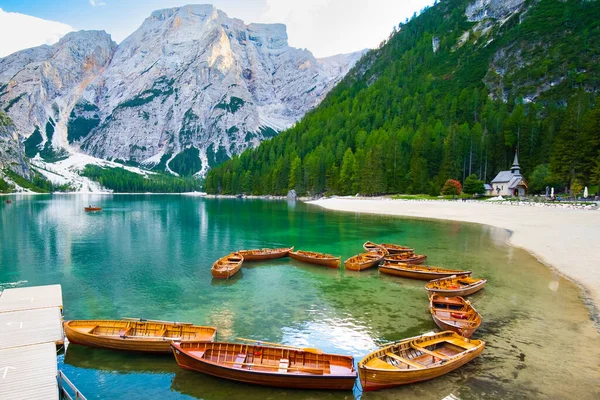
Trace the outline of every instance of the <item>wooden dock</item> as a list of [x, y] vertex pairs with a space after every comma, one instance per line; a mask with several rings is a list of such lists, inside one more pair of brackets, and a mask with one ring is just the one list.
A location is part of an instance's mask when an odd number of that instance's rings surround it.
[[0, 397], [10, 399], [33, 399], [48, 400], [59, 399], [57, 359], [56, 345], [64, 343], [64, 335], [62, 327], [62, 290], [60, 285], [43, 286], [7, 289], [0, 293]]

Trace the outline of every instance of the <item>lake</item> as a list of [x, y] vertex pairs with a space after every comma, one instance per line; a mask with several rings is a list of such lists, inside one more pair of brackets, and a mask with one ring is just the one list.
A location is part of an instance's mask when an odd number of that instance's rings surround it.
[[[461, 399], [504, 398], [600, 398], [600, 337], [580, 296], [580, 288], [543, 265], [525, 251], [507, 246], [507, 231], [470, 224], [331, 212], [303, 203], [239, 199], [208, 199], [188, 196], [150, 195], [42, 195], [38, 196], [12, 196], [13, 204], [0, 203], [0, 288], [53, 284], [62, 284], [65, 319], [114, 319], [132, 317], [184, 321], [218, 327], [218, 340], [250, 338], [353, 355], [357, 361], [380, 344], [437, 329], [429, 313], [425, 282], [380, 275], [376, 269], [354, 272], [301, 264], [288, 258], [244, 265], [238, 275], [227, 281], [214, 280], [209, 271], [214, 260], [237, 249], [289, 246], [349, 257], [362, 251], [365, 240], [406, 244], [429, 256], [428, 263], [441, 267], [473, 270], [473, 276], [488, 279], [486, 289], [468, 298], [483, 316], [483, 324], [473, 337], [488, 342], [482, 357], [447, 375], [432, 381], [362, 395], [363, 399], [441, 399], [451, 394]], [[287, 390], [249, 386], [180, 369], [172, 357], [123, 353], [72, 345], [59, 357], [59, 366], [89, 399], [348, 399], [362, 396], [357, 386], [353, 393]], [[83, 207], [94, 203], [104, 208], [100, 213], [85, 213]]]

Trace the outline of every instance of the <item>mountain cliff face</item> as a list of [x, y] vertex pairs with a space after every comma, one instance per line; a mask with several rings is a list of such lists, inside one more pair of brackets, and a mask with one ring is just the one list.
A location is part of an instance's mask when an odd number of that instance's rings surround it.
[[0, 105], [12, 119], [25, 143], [27, 156], [32, 157], [39, 153], [45, 159], [59, 159], [69, 152], [81, 151], [100, 158], [136, 163], [181, 174], [203, 173], [210, 167], [292, 125], [309, 110], [315, 107], [361, 56], [362, 52], [316, 60], [309, 51], [288, 47], [285, 25], [246, 24], [207, 4], [156, 11], [130, 36], [117, 46], [105, 32], [78, 32], [67, 35], [57, 45], [25, 50], [0, 60]]
[[9, 168], [22, 176], [29, 177], [29, 167], [23, 155], [23, 151], [22, 144], [20, 143], [18, 134], [14, 125], [7, 115], [0, 111], [0, 174], [5, 168]]

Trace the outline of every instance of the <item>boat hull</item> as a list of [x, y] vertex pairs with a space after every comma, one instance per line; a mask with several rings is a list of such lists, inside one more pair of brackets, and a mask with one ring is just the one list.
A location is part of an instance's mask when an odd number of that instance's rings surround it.
[[348, 262], [344, 264], [346, 269], [354, 271], [360, 271], [375, 267], [380, 263], [380, 260], [372, 260], [374, 261], [364, 262]]
[[444, 331], [453, 331], [466, 338], [470, 338], [472, 336], [479, 326], [479, 325], [471, 328], [463, 327], [458, 327], [454, 325], [447, 323], [443, 320], [439, 318], [434, 314], [431, 315], [434, 321], [439, 328]]
[[422, 264], [427, 260], [427, 256], [425, 255], [419, 255], [415, 257], [409, 258], [404, 259], [404, 258], [399, 259], [395, 259], [392, 254], [391, 257], [388, 257], [384, 258], [384, 261], [391, 264], [410, 264], [408, 265]]
[[391, 244], [383, 243], [379, 245], [384, 248], [390, 255], [396, 254], [413, 253], [414, 249], [406, 247]]
[[481, 281], [476, 284], [471, 285], [467, 287], [456, 289], [444, 289], [426, 288], [429, 294], [438, 294], [445, 297], [464, 297], [475, 293], [479, 291], [484, 288], [486, 284], [485, 280]]
[[426, 370], [406, 371], [399, 372], [395, 371], [370, 370], [366, 367], [359, 367], [359, 371], [361, 384], [364, 391], [372, 391], [404, 385], [423, 381], [433, 379], [446, 374], [458, 368], [471, 361], [482, 353], [484, 346], [455, 361], [451, 361], [439, 367]]
[[459, 273], [462, 275], [470, 275], [471, 271], [438, 272], [436, 271], [420, 271], [407, 269], [403, 269], [397, 265], [383, 265], [378, 268], [381, 273], [406, 278], [422, 280], [431, 280], [443, 278], [458, 274]]
[[173, 343], [172, 350], [176, 360], [179, 366], [185, 369], [210, 375], [221, 378], [250, 384], [273, 387], [301, 389], [344, 390], [352, 390], [356, 380], [356, 374], [345, 376], [309, 375], [286, 373], [255, 371], [239, 368], [233, 368], [202, 360], [191, 356], [182, 351], [178, 343]]
[[[458, 368], [479, 356], [486, 346], [484, 341], [466, 339], [453, 332], [447, 331], [435, 334], [429, 334], [403, 340], [370, 353], [358, 363], [360, 381], [364, 391], [371, 391], [424, 381], [444, 375]], [[429, 350], [428, 346], [434, 348]]]
[[241, 269], [244, 259], [239, 253], [233, 253], [220, 259], [214, 263], [211, 269], [211, 273], [214, 278], [221, 279], [228, 279], [237, 273]]
[[285, 249], [281, 249], [281, 251], [272, 252], [272, 253], [257, 254], [250, 251], [242, 251], [238, 252], [243, 256], [244, 261], [258, 261], [274, 259], [282, 258], [288, 256], [290, 251], [293, 251], [294, 247]]
[[430, 297], [430, 302], [429, 306], [432, 317], [437, 326], [444, 331], [452, 331], [466, 338], [470, 338], [481, 324], [482, 320], [480, 315], [470, 303], [461, 297], [445, 297], [435, 294]]
[[[70, 321], [64, 322], [64, 332], [70, 343], [93, 347], [103, 348], [115, 350], [140, 352], [161, 353], [171, 353], [170, 345], [171, 341], [178, 338], [168, 337], [134, 336], [128, 336], [122, 337], [119, 333], [122, 328], [116, 327], [115, 334], [111, 335], [102, 336], [83, 332], [70, 326]], [[206, 341], [213, 341], [216, 335], [216, 328], [210, 327], [205, 327], [213, 331], [212, 335], [208, 334], [210, 337]], [[120, 322], [127, 323], [124, 321], [114, 321]], [[187, 336], [188, 340], [192, 337]]]
[[324, 266], [335, 269], [339, 269], [340, 263], [340, 257], [335, 258], [331, 258], [323, 259], [315, 258], [298, 253], [294, 252], [290, 252], [289, 255], [292, 259], [306, 263]]

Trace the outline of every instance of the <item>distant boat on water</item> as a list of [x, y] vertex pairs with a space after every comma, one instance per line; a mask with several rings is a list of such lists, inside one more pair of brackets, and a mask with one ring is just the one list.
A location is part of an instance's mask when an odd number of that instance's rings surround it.
[[102, 207], [94, 206], [86, 206], [88, 207], [84, 207], [84, 211], [89, 212], [94, 212], [101, 211], [102, 209]]
[[249, 250], [239, 250], [238, 253], [242, 255], [245, 261], [253, 261], [266, 260], [280, 258], [288, 256], [289, 252], [294, 250], [294, 246], [286, 248], [278, 248], [272, 249], [268, 248]]

